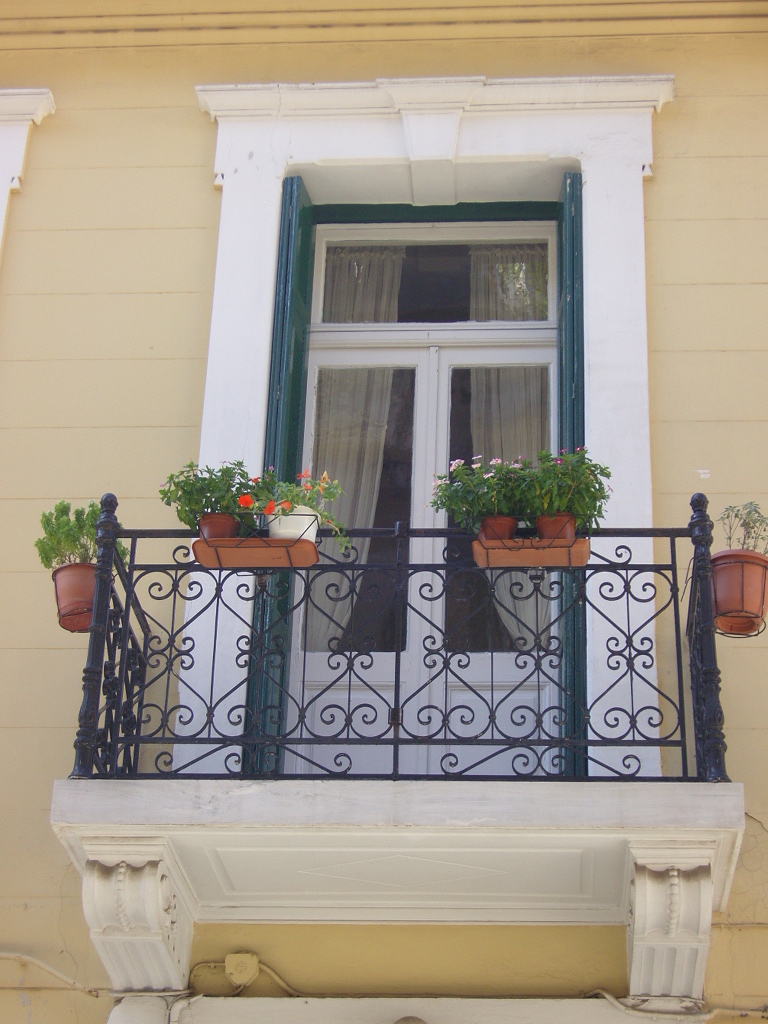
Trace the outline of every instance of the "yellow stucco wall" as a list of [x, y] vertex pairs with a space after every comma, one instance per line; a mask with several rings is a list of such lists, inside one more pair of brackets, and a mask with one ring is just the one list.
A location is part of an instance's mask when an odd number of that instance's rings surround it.
[[[586, 31], [583, 26], [447, 27], [427, 13], [418, 27], [350, 28], [351, 4], [346, 9], [347, 26], [328, 30], [246, 27], [224, 34], [205, 29], [176, 36], [100, 35], [88, 24], [80, 36], [36, 35], [26, 21], [0, 41], [0, 88], [50, 87], [58, 110], [31, 131], [23, 191], [11, 197], [0, 272], [0, 556], [0, 809], [0, 949], [25, 950], [90, 985], [108, 985], [83, 923], [79, 879], [48, 826], [52, 781], [70, 772], [86, 640], [57, 629], [49, 574], [40, 568], [33, 548], [40, 512], [63, 496], [79, 503], [113, 489], [126, 526], [176, 525], [155, 495], [164, 476], [197, 453], [216, 250], [219, 196], [212, 186], [216, 126], [198, 109], [193, 85], [216, 82], [349, 80], [401, 76], [484, 74], [488, 76], [675, 73], [677, 99], [654, 118], [655, 176], [646, 186], [649, 337], [655, 513], [659, 525], [684, 524], [692, 491], [708, 490], [714, 507], [752, 497], [768, 506], [768, 477], [762, 456], [768, 446], [763, 383], [768, 376], [768, 61], [764, 21], [738, 23], [739, 36], [701, 22], [680, 25], [681, 36], [627, 23]], [[749, 1003], [768, 996], [768, 827], [766, 639], [720, 642], [730, 772], [747, 787], [748, 833], [729, 911], [716, 923], [707, 989], [713, 1001]], [[617, 929], [480, 929], [448, 928], [399, 929], [402, 949], [418, 948], [422, 977], [439, 991], [465, 943], [487, 954], [457, 968], [465, 995], [502, 992], [510, 951], [525, 957], [526, 972], [509, 975], [514, 993], [573, 993], [588, 961], [600, 964], [599, 981], [620, 994], [626, 955]], [[324, 974], [310, 974], [298, 950], [317, 941], [317, 927], [271, 926], [227, 933], [210, 925], [196, 932], [195, 959], [215, 959], [226, 949], [256, 948], [300, 988], [363, 991], [421, 990], [400, 957], [349, 956], [355, 950], [391, 946], [392, 926], [355, 928], [326, 928]], [[34, 970], [0, 962], [0, 1018], [5, 1022], [102, 1022], [112, 1003], [79, 995], [15, 990], [56, 983]], [[67, 9], [68, 15], [114, 13], [107, 5], [82, 3]], [[36, 13], [54, 17], [62, 6], [51, 2]]]

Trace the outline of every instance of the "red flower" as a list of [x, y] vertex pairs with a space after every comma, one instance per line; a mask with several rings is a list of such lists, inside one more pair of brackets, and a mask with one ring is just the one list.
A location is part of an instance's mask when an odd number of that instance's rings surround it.
[[251, 478], [251, 481], [255, 483], [258, 483], [260, 479], [257, 475], [256, 477]]
[[274, 500], [270, 500], [263, 510], [264, 514], [269, 515], [274, 514], [276, 509], [276, 504]]
[[243, 494], [238, 499], [238, 503], [241, 507], [246, 508], [252, 508], [255, 503], [254, 498], [249, 494]]
[[299, 480], [310, 477], [310, 472], [308, 468], [306, 470], [301, 473], [297, 475], [297, 479]]
[[281, 507], [287, 510], [288, 512], [292, 508], [292, 504], [289, 500], [285, 500], [280, 503]]

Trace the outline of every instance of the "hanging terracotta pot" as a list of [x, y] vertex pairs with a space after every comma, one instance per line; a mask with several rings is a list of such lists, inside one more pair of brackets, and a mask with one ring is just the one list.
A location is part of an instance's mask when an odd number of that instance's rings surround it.
[[87, 632], [91, 624], [94, 602], [96, 565], [91, 563], [72, 563], [57, 568], [53, 573], [53, 578], [60, 626], [71, 632]]
[[206, 540], [237, 537], [239, 532], [240, 526], [239, 520], [234, 515], [218, 512], [216, 513], [207, 513], [201, 516], [198, 524], [201, 537]]
[[564, 541], [574, 541], [576, 536], [576, 520], [574, 515], [566, 513], [558, 513], [552, 516], [546, 515], [540, 516], [536, 519], [537, 535], [542, 539]]
[[315, 541], [319, 523], [319, 515], [310, 507], [296, 504], [287, 515], [267, 517], [267, 524], [270, 538], [288, 540], [300, 540]]
[[511, 516], [496, 515], [483, 517], [481, 521], [480, 539], [489, 541], [504, 540], [508, 540], [515, 536], [518, 524], [518, 520]]
[[765, 584], [768, 573], [768, 556], [750, 550], [737, 549], [722, 551], [712, 555], [715, 626], [719, 632], [739, 636], [749, 636], [757, 633], [764, 627], [768, 602], [768, 589]]

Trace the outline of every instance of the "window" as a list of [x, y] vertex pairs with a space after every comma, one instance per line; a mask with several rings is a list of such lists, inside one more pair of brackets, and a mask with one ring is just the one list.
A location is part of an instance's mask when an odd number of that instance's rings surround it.
[[[444, 516], [429, 508], [432, 480], [453, 458], [534, 456], [559, 441], [561, 351], [569, 347], [568, 368], [581, 367], [572, 321], [558, 323], [557, 310], [572, 303], [579, 250], [573, 243], [568, 262], [557, 257], [563, 243], [566, 204], [493, 204], [493, 221], [484, 205], [450, 211], [452, 221], [437, 219], [446, 211], [373, 208], [312, 208], [300, 179], [285, 181], [280, 266], [284, 288], [277, 293], [272, 371], [267, 460], [288, 477], [308, 463], [341, 479], [346, 492], [333, 511], [354, 528], [394, 527], [398, 520], [417, 529], [445, 525]], [[473, 662], [449, 703], [467, 700], [467, 681], [479, 701], [493, 674], [507, 685], [524, 685], [515, 646], [519, 623], [478, 590], [468, 603], [459, 550], [443, 597], [436, 603], [411, 588], [397, 591], [391, 572], [396, 540], [377, 536], [356, 540], [358, 562], [382, 565], [381, 571], [331, 573], [315, 580], [301, 634], [293, 637], [287, 718], [287, 730], [301, 727], [290, 718], [292, 707], [306, 707], [311, 734], [323, 734], [322, 712], [346, 677], [350, 706], [369, 705], [378, 729], [392, 700], [395, 657], [400, 659], [399, 673], [418, 689], [428, 684], [424, 659], [436, 621], [449, 651], [473, 652]], [[445, 539], [420, 536], [409, 541], [410, 563], [442, 565]], [[566, 420], [579, 421], [580, 390], [571, 379]], [[388, 752], [371, 745], [365, 762], [371, 772]], [[517, 613], [538, 616], [536, 601]], [[576, 175], [567, 177], [568, 189], [579, 182]]]
[[[565, 175], [562, 203], [459, 204], [451, 208], [409, 207], [313, 207], [300, 178], [285, 179], [265, 449], [265, 461], [287, 476], [301, 469], [311, 321], [312, 349], [357, 348], [359, 361], [388, 344], [413, 349], [420, 345], [446, 351], [459, 347], [505, 351], [514, 340], [524, 363], [552, 359], [551, 390], [552, 439], [562, 447], [583, 443], [583, 366], [581, 312], [580, 175]], [[452, 326], [442, 333], [416, 326], [449, 322]], [[433, 471], [444, 471], [448, 458], [447, 443], [442, 461], [434, 463]], [[494, 289], [481, 287], [496, 278]], [[560, 309], [559, 324], [554, 321], [554, 310]], [[430, 278], [441, 283], [430, 289]], [[473, 360], [465, 354], [465, 369]]]
[[[534, 457], [556, 437], [557, 325], [553, 315], [557, 305], [556, 226], [553, 222], [318, 226], [314, 260], [313, 324], [310, 330], [306, 425], [302, 464], [340, 479], [346, 491], [334, 506], [336, 514], [352, 528], [394, 528], [398, 521], [417, 528], [443, 527], [446, 518], [429, 508], [434, 475], [446, 472], [451, 459]], [[472, 629], [459, 629], [467, 605], [447, 598], [446, 617], [456, 627], [445, 632], [467, 650], [484, 650], [489, 627], [494, 630], [495, 649], [510, 649], [513, 638], [490, 608], [490, 627], [478, 611], [471, 615]], [[378, 650], [393, 649], [397, 607], [381, 578], [370, 582], [378, 596], [358, 595], [365, 610], [368, 641]], [[329, 598], [311, 617], [307, 641], [313, 650], [326, 650], [333, 631], [356, 635], [354, 611]], [[360, 561], [395, 562], [395, 539], [376, 537], [357, 541]], [[442, 563], [444, 540], [411, 542], [411, 558], [420, 563]], [[400, 628], [400, 644], [406, 643], [407, 625]], [[469, 544], [461, 544], [461, 554], [469, 554]]]

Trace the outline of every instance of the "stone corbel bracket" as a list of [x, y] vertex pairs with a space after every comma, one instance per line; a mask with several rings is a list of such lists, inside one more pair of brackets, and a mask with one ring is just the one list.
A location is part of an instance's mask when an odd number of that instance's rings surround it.
[[167, 850], [160, 855], [144, 858], [126, 855], [124, 859], [103, 861], [88, 858], [83, 873], [83, 905], [92, 940], [109, 974], [114, 988], [119, 991], [180, 991], [187, 987], [193, 923], [190, 898], [180, 871]]
[[709, 945], [714, 897], [713, 873], [714, 843], [711, 851], [704, 845], [690, 846], [670, 845], [666, 847], [631, 846], [632, 871], [630, 895], [630, 919], [627, 933], [630, 1005], [659, 1010], [694, 1008], [702, 998]]

